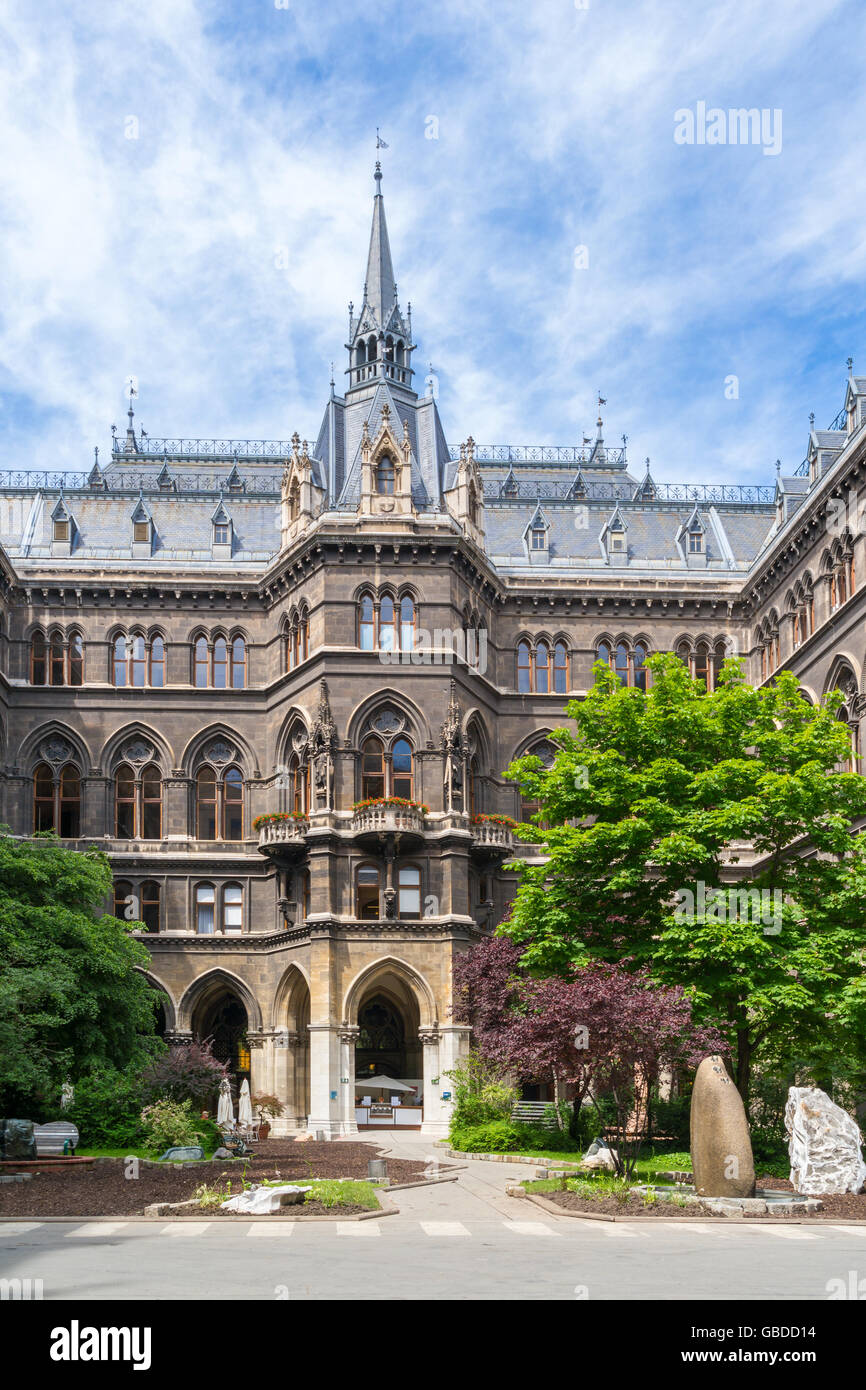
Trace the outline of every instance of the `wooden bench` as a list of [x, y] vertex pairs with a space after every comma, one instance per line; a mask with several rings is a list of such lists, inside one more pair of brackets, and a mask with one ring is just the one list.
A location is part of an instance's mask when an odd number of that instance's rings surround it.
[[37, 1156], [48, 1155], [62, 1155], [66, 1152], [73, 1155], [79, 1142], [79, 1133], [76, 1127], [68, 1121], [58, 1121], [43, 1125], [34, 1125], [33, 1130], [34, 1139], [36, 1144]]

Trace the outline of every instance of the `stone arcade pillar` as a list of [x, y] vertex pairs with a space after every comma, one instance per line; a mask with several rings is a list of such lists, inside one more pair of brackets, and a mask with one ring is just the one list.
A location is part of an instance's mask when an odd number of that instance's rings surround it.
[[[338, 1025], [312, 1022], [309, 1026], [310, 1036], [310, 1112], [307, 1128], [314, 1133], [320, 1129], [330, 1136], [357, 1132], [352, 1111], [350, 1122], [347, 1118], [347, 1103], [340, 1092], [353, 1092], [353, 1073], [341, 1070], [349, 1052], [354, 1068], [354, 1042], [349, 1046], [345, 1029]], [[349, 1075], [349, 1085], [341, 1084], [341, 1077]]]
[[[453, 1084], [447, 1075], [461, 1057], [469, 1051], [470, 1028], [466, 1025], [447, 1024], [435, 1029], [422, 1029], [419, 1034], [424, 1045], [424, 1117], [422, 1133], [437, 1137], [447, 1137], [453, 1102], [441, 1100], [444, 1092], [453, 1092]], [[438, 1077], [437, 1085], [432, 1084], [434, 1077]]]

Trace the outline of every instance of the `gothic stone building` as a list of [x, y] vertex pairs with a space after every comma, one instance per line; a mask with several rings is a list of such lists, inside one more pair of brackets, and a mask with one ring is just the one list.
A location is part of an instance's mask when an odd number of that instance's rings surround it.
[[[358, 1078], [385, 1073], [412, 1088], [390, 1116], [442, 1134], [449, 1107], [447, 1072], [468, 1041], [450, 1012], [452, 960], [501, 918], [514, 885], [503, 865], [516, 852], [509, 826], [485, 817], [527, 815], [503, 768], [528, 749], [550, 756], [546, 735], [562, 721], [565, 699], [585, 693], [600, 656], [630, 685], [645, 686], [647, 653], [675, 649], [709, 687], [725, 654], [741, 653], [756, 683], [789, 666], [812, 701], [838, 685], [856, 754], [864, 705], [864, 607], [856, 584], [866, 570], [859, 497], [866, 469], [866, 380], [849, 373], [844, 408], [828, 430], [811, 429], [805, 463], [771, 487], [663, 484], [647, 466], [630, 473], [625, 448], [598, 438], [579, 447], [448, 446], [433, 389], [415, 390], [411, 314], [398, 303], [378, 171], [363, 303], [350, 311], [344, 390], [331, 389], [316, 443], [152, 438], [130, 417], [107, 462], [79, 475], [30, 472], [0, 474], [0, 818], [19, 836], [52, 827], [71, 847], [102, 846], [114, 869], [116, 910], [145, 932], [169, 1041], [211, 1035], [234, 1072], [287, 1104], [281, 1126], [349, 1134], [365, 1115]], [[430, 813], [382, 801], [388, 796], [428, 805]]]

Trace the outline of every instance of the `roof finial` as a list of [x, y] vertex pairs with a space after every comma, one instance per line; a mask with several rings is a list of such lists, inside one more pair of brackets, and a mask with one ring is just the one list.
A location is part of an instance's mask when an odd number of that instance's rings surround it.
[[602, 438], [602, 430], [603, 420], [602, 422], [601, 408], [606, 404], [606, 400], [599, 391], [598, 396], [598, 416], [597, 420], [598, 438], [600, 441]]
[[778, 477], [781, 471], [781, 461], [778, 457], [775, 462], [775, 470]]
[[853, 370], [853, 357], [849, 356], [847, 359], [847, 368], [850, 376]]
[[810, 430], [814, 430], [815, 418], [815, 412], [810, 412], [809, 418], [810, 426]]

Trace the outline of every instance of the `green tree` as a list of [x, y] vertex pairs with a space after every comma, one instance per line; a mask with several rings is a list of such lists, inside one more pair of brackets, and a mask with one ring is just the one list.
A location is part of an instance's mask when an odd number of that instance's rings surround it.
[[61, 1085], [102, 1067], [122, 1068], [155, 1055], [162, 1047], [155, 1035], [155, 994], [140, 971], [151, 963], [146, 947], [131, 935], [133, 928], [102, 911], [113, 885], [108, 857], [95, 850], [80, 852], [64, 848], [52, 834], [21, 841], [4, 832], [0, 836], [0, 1114], [22, 1113], [33, 1118], [57, 1110]]
[[726, 661], [714, 693], [690, 677], [683, 663], [669, 653], [649, 659], [654, 681], [648, 693], [623, 687], [608, 666], [596, 663], [594, 685], [584, 701], [571, 701], [566, 710], [577, 729], [556, 731], [557, 756], [549, 770], [536, 757], [521, 758], [505, 773], [542, 807], [526, 837], [546, 843], [550, 860], [540, 865], [517, 861], [519, 887], [510, 917], [500, 930], [524, 948], [524, 964], [535, 971], [564, 973], [573, 963], [630, 958], [635, 969], [646, 964], [656, 980], [689, 988], [699, 1014], [727, 1020], [736, 1080], [746, 1100], [752, 1064], [774, 1034], [790, 1037], [826, 1027], [829, 1016], [843, 1028], [866, 1012], [861, 956], [866, 940], [862, 908], [866, 861], [850, 827], [866, 810], [866, 778], [839, 769], [851, 752], [848, 730], [834, 717], [842, 696], [837, 691], [817, 707], [805, 701], [792, 674], [782, 672], [773, 686], [756, 690], [745, 682], [740, 661]]

